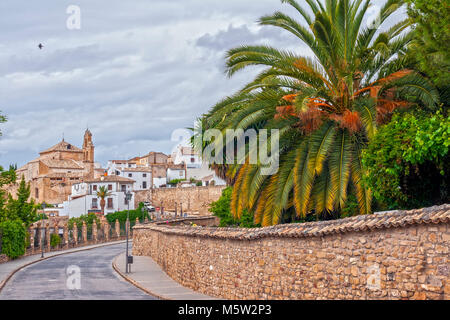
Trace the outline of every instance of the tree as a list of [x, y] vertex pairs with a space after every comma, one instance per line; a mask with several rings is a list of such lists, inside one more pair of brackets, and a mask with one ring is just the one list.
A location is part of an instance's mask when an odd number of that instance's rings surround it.
[[[1, 113], [1, 109], [0, 111], [0, 123], [3, 123], [7, 121], [7, 118], [3, 115]], [[0, 131], [0, 137], [2, 134], [1, 129]]]
[[407, 0], [408, 6], [408, 14], [414, 23], [415, 33], [415, 38], [410, 47], [409, 55], [419, 67], [420, 71], [428, 75], [433, 81], [437, 87], [448, 89], [450, 81], [450, 30], [448, 26], [450, 25], [450, 6], [448, 0]]
[[5, 254], [10, 258], [14, 259], [24, 254], [25, 252], [26, 241], [25, 240], [26, 234], [26, 230], [24, 226], [22, 221], [18, 220], [7, 220], [0, 223], [0, 233], [2, 233], [2, 238], [0, 239], [2, 242], [2, 249], [1, 253]]
[[37, 206], [32, 198], [29, 202], [30, 194], [30, 184], [25, 182], [23, 175], [17, 192], [17, 199], [14, 199], [10, 193], [8, 196], [8, 201], [6, 205], [6, 210], [8, 219], [12, 220], [19, 219], [27, 226], [36, 221], [37, 211]]
[[[195, 131], [195, 135], [202, 135], [207, 129], [217, 129], [224, 133], [229, 129], [278, 129], [280, 136], [278, 173], [268, 176], [263, 175], [261, 163], [253, 164], [249, 163], [250, 145], [245, 157], [240, 164], [228, 165], [226, 176], [234, 183], [231, 203], [231, 213], [238, 219], [246, 209], [252, 212], [256, 223], [266, 226], [279, 223], [286, 214], [300, 218], [313, 213], [321, 217], [342, 211], [346, 204], [350, 185], [355, 191], [360, 214], [371, 213], [372, 191], [365, 187], [362, 180], [364, 173], [361, 162], [361, 151], [375, 134], [379, 125], [388, 121], [394, 110], [418, 103], [431, 107], [438, 103], [439, 98], [436, 90], [430, 82], [415, 71], [404, 68], [406, 48], [413, 38], [409, 18], [383, 31], [363, 24], [370, 1], [348, 0], [306, 1], [307, 9], [294, 0], [281, 0], [289, 5], [307, 23], [303, 25], [287, 14], [280, 12], [260, 18], [259, 24], [279, 27], [293, 34], [311, 49], [314, 58], [302, 56], [295, 53], [264, 45], [256, 46], [246, 45], [227, 51], [227, 71], [229, 76], [249, 66], [260, 66], [264, 69], [240, 91], [216, 104], [201, 120], [203, 126]], [[401, 0], [388, 0], [381, 9], [379, 19], [380, 26], [403, 4]], [[218, 142], [214, 141], [193, 145], [198, 151]], [[212, 159], [207, 159], [217, 167], [222, 167]]]
[[109, 192], [105, 186], [101, 186], [97, 192], [96, 195], [101, 199], [100, 203], [102, 214], [104, 214], [105, 202], [105, 198], [109, 196], [111, 196], [112, 193]]
[[15, 167], [11, 165], [8, 171], [4, 171], [2, 167], [0, 165], [0, 222], [6, 220], [7, 214], [6, 210], [7, 196], [6, 191], [2, 188], [6, 185], [8, 185], [15, 182], [16, 178]]

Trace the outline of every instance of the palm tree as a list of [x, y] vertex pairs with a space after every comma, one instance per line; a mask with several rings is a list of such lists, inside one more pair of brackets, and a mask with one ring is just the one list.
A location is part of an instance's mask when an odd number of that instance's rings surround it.
[[111, 196], [112, 194], [113, 193], [109, 192], [105, 186], [100, 186], [99, 189], [96, 194], [101, 200], [100, 201], [101, 210], [102, 214], [104, 214], [104, 210], [106, 202], [105, 203], [105, 198]]
[[[363, 183], [364, 169], [361, 163], [361, 151], [377, 130], [377, 126], [389, 120], [393, 110], [407, 107], [417, 103], [433, 107], [438, 101], [438, 94], [432, 85], [418, 73], [402, 68], [406, 48], [413, 38], [409, 20], [403, 20], [383, 32], [364, 26], [363, 22], [371, 0], [305, 0], [311, 14], [294, 0], [282, 0], [294, 9], [307, 24], [302, 24], [282, 12], [260, 18], [259, 23], [283, 28], [294, 35], [311, 49], [313, 58], [267, 46], [243, 46], [227, 51], [227, 71], [229, 76], [249, 66], [256, 65], [265, 67], [254, 79], [238, 92], [215, 105], [202, 119], [202, 130], [218, 129], [225, 133], [225, 129], [280, 129], [279, 171], [271, 176], [265, 176], [261, 173], [262, 165], [242, 164], [228, 165], [226, 174], [234, 183], [231, 207], [234, 216], [239, 219], [245, 208], [254, 213], [255, 222], [265, 226], [279, 223], [282, 216], [288, 214], [304, 217], [312, 212], [318, 215], [340, 211], [345, 205], [350, 191], [356, 195], [360, 214], [371, 214], [371, 192]], [[404, 3], [400, 0], [388, 0], [380, 11], [379, 21], [380, 25]], [[202, 150], [207, 144], [193, 146]]]

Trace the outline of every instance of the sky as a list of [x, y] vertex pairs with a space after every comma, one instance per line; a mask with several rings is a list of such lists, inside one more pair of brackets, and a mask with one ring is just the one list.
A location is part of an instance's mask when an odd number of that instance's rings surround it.
[[[0, 97], [0, 114], [7, 115], [8, 121], [0, 126], [0, 166], [7, 167], [11, 164], [23, 165], [37, 157], [39, 152], [50, 147], [63, 139], [81, 148], [84, 131], [88, 127], [93, 135], [96, 161], [104, 165], [111, 159], [126, 159], [153, 151], [169, 153], [181, 142], [179, 129], [192, 127], [195, 120], [223, 98], [239, 89], [255, 75], [257, 70], [251, 68], [228, 79], [225, 73], [225, 54], [227, 50], [245, 44], [267, 44], [306, 55], [312, 54], [303, 43], [282, 29], [257, 24], [258, 17], [280, 10], [294, 16], [292, 8], [278, 0], [144, 0], [121, 1], [116, 0], [40, 1], [2, 0], [0, 4]], [[74, 4], [79, 10], [79, 26], [72, 23], [77, 16], [70, 9]], [[375, 0], [373, 5], [382, 4], [384, 0]], [[40, 42], [45, 46], [41, 50], [37, 47]]]

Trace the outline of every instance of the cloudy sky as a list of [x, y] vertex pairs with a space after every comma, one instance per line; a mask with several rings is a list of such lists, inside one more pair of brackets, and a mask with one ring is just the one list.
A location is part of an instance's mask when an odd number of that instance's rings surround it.
[[[35, 158], [39, 152], [59, 142], [64, 134], [65, 140], [81, 147], [83, 134], [87, 126], [91, 130], [96, 148], [96, 161], [105, 164], [108, 159], [128, 158], [154, 151], [170, 152], [177, 143], [171, 140], [174, 130], [193, 126], [194, 120], [222, 98], [238, 89], [254, 75], [254, 70], [242, 72], [230, 79], [224, 75], [224, 53], [230, 48], [244, 44], [267, 43], [308, 55], [309, 51], [299, 41], [283, 30], [271, 27], [259, 27], [255, 21], [261, 16], [279, 10], [294, 14], [287, 5], [282, 5], [279, 0], [134, 0], [130, 1], [108, 0], [80, 0], [76, 1], [48, 0], [33, 1], [17, 0], [1, 0], [0, 6], [0, 111], [8, 117], [8, 122], [0, 125], [0, 165], [5, 167], [14, 162], [20, 166]], [[66, 21], [72, 16], [66, 12], [70, 5], [77, 5], [81, 11], [81, 29], [69, 29]], [[41, 51], [37, 47], [40, 42], [45, 46]], [[378, 0], [374, 4], [385, 2]]]

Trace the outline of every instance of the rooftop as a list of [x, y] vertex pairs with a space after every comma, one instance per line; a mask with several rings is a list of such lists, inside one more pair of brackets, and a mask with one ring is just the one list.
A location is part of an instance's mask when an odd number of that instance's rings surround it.
[[69, 143], [63, 140], [62, 141], [58, 143], [50, 148], [40, 152], [40, 154], [43, 154], [51, 152], [62, 152], [60, 151], [69, 152], [83, 152], [82, 150], [72, 144]]
[[135, 226], [134, 229], [147, 228], [152, 229], [163, 233], [196, 237], [238, 240], [251, 240], [265, 238], [291, 238], [320, 237], [333, 234], [342, 234], [352, 232], [363, 232], [378, 229], [384, 229], [400, 227], [411, 225], [450, 223], [450, 204], [444, 204], [444, 205], [407, 211], [403, 210], [399, 210], [373, 214], [369, 215], [363, 215], [336, 220], [303, 223], [285, 224], [268, 227], [248, 229], [240, 228], [188, 227], [182, 227], [150, 224]]
[[135, 180], [127, 178], [114, 175], [110, 175], [106, 176], [103, 176], [99, 178], [93, 179], [86, 179], [85, 182], [90, 183], [110, 182], [132, 183], [136, 182], [135, 181]]

